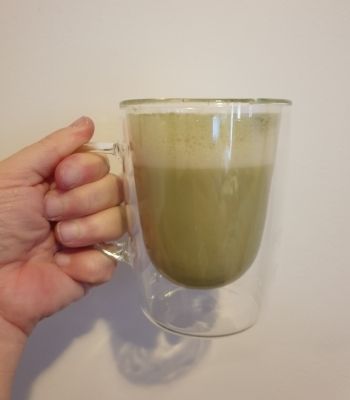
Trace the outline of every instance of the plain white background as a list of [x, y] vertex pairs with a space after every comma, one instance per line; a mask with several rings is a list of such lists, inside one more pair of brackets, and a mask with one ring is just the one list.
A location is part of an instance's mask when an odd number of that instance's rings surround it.
[[282, 97], [293, 99], [290, 151], [290, 169], [283, 237], [278, 269], [273, 281], [267, 306], [257, 326], [237, 336], [209, 341], [176, 338], [165, 334], [148, 322], [139, 310], [134, 277], [126, 266], [120, 266], [112, 282], [92, 292], [82, 301], [40, 324], [31, 337], [15, 381], [14, 400], [111, 399], [200, 398], [204, 400], [216, 398], [244, 400], [350, 399], [350, 270], [349, 266], [350, 142], [349, 122], [350, 56], [350, 4], [348, 0], [250, 0], [172, 0], [68, 0], [0, 0], [0, 128], [2, 157], [85, 114], [96, 121], [96, 139], [115, 140], [118, 129], [118, 102], [124, 98], [147, 97]]

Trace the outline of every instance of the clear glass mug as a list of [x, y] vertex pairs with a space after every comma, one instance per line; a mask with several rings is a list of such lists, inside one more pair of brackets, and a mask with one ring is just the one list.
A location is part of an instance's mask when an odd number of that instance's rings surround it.
[[284, 181], [286, 138], [284, 123], [291, 101], [279, 99], [147, 99], [123, 101], [120, 105], [123, 112], [124, 138], [120, 143], [90, 143], [89, 149], [119, 155], [122, 161], [125, 186], [125, 204], [129, 233], [127, 238], [117, 243], [102, 243], [96, 247], [113, 258], [127, 262], [133, 266], [140, 284], [143, 311], [152, 322], [174, 333], [203, 337], [214, 337], [234, 334], [252, 326], [257, 320], [268, 281], [274, 248], [279, 235], [280, 209]]

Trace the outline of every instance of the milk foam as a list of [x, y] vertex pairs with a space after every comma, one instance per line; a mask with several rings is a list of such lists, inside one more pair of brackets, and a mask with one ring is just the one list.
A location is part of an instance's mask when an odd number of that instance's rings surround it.
[[165, 113], [161, 114], [139, 114], [129, 115], [128, 124], [134, 164], [140, 166], [163, 168], [191, 168], [195, 169], [220, 168], [231, 168], [254, 167], [273, 164], [277, 142], [278, 120], [278, 114], [262, 114], [234, 116], [226, 114], [186, 114]]

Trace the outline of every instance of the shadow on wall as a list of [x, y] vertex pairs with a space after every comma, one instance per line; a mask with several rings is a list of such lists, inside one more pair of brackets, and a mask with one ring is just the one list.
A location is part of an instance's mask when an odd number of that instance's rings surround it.
[[14, 386], [13, 400], [22, 400], [29, 397], [32, 384], [39, 375], [54, 362], [57, 357], [69, 346], [72, 341], [89, 332], [97, 320], [103, 319], [109, 324], [111, 344], [117, 366], [122, 376], [134, 384], [149, 385], [165, 383], [180, 378], [190, 371], [205, 355], [210, 345], [209, 340], [177, 336], [165, 332], [148, 321], [142, 312], [138, 301], [136, 280], [130, 267], [124, 265], [120, 265], [114, 279], [101, 289], [93, 289], [86, 298], [46, 321], [37, 328], [30, 339], [17, 374]]

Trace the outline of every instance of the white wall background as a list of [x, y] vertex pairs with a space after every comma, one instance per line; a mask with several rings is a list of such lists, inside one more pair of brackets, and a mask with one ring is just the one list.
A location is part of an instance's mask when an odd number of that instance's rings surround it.
[[121, 99], [137, 97], [284, 97], [293, 99], [288, 197], [285, 216], [285, 230], [279, 268], [272, 286], [268, 307], [256, 327], [238, 336], [210, 341], [179, 339], [165, 335], [142, 316], [138, 306], [134, 278], [126, 266], [120, 266], [112, 283], [94, 291], [81, 302], [40, 324], [30, 340], [15, 382], [14, 400], [81, 399], [88, 400], [177, 398], [260, 400], [330, 399], [345, 400], [350, 399], [350, 279], [349, 244], [350, 100], [350, 2], [346, 0], [252, 0], [248, 1], [222, 0], [98, 0], [0, 0], [0, 158], [85, 114], [95, 118], [98, 139], [112, 140], [118, 127], [118, 103]]

